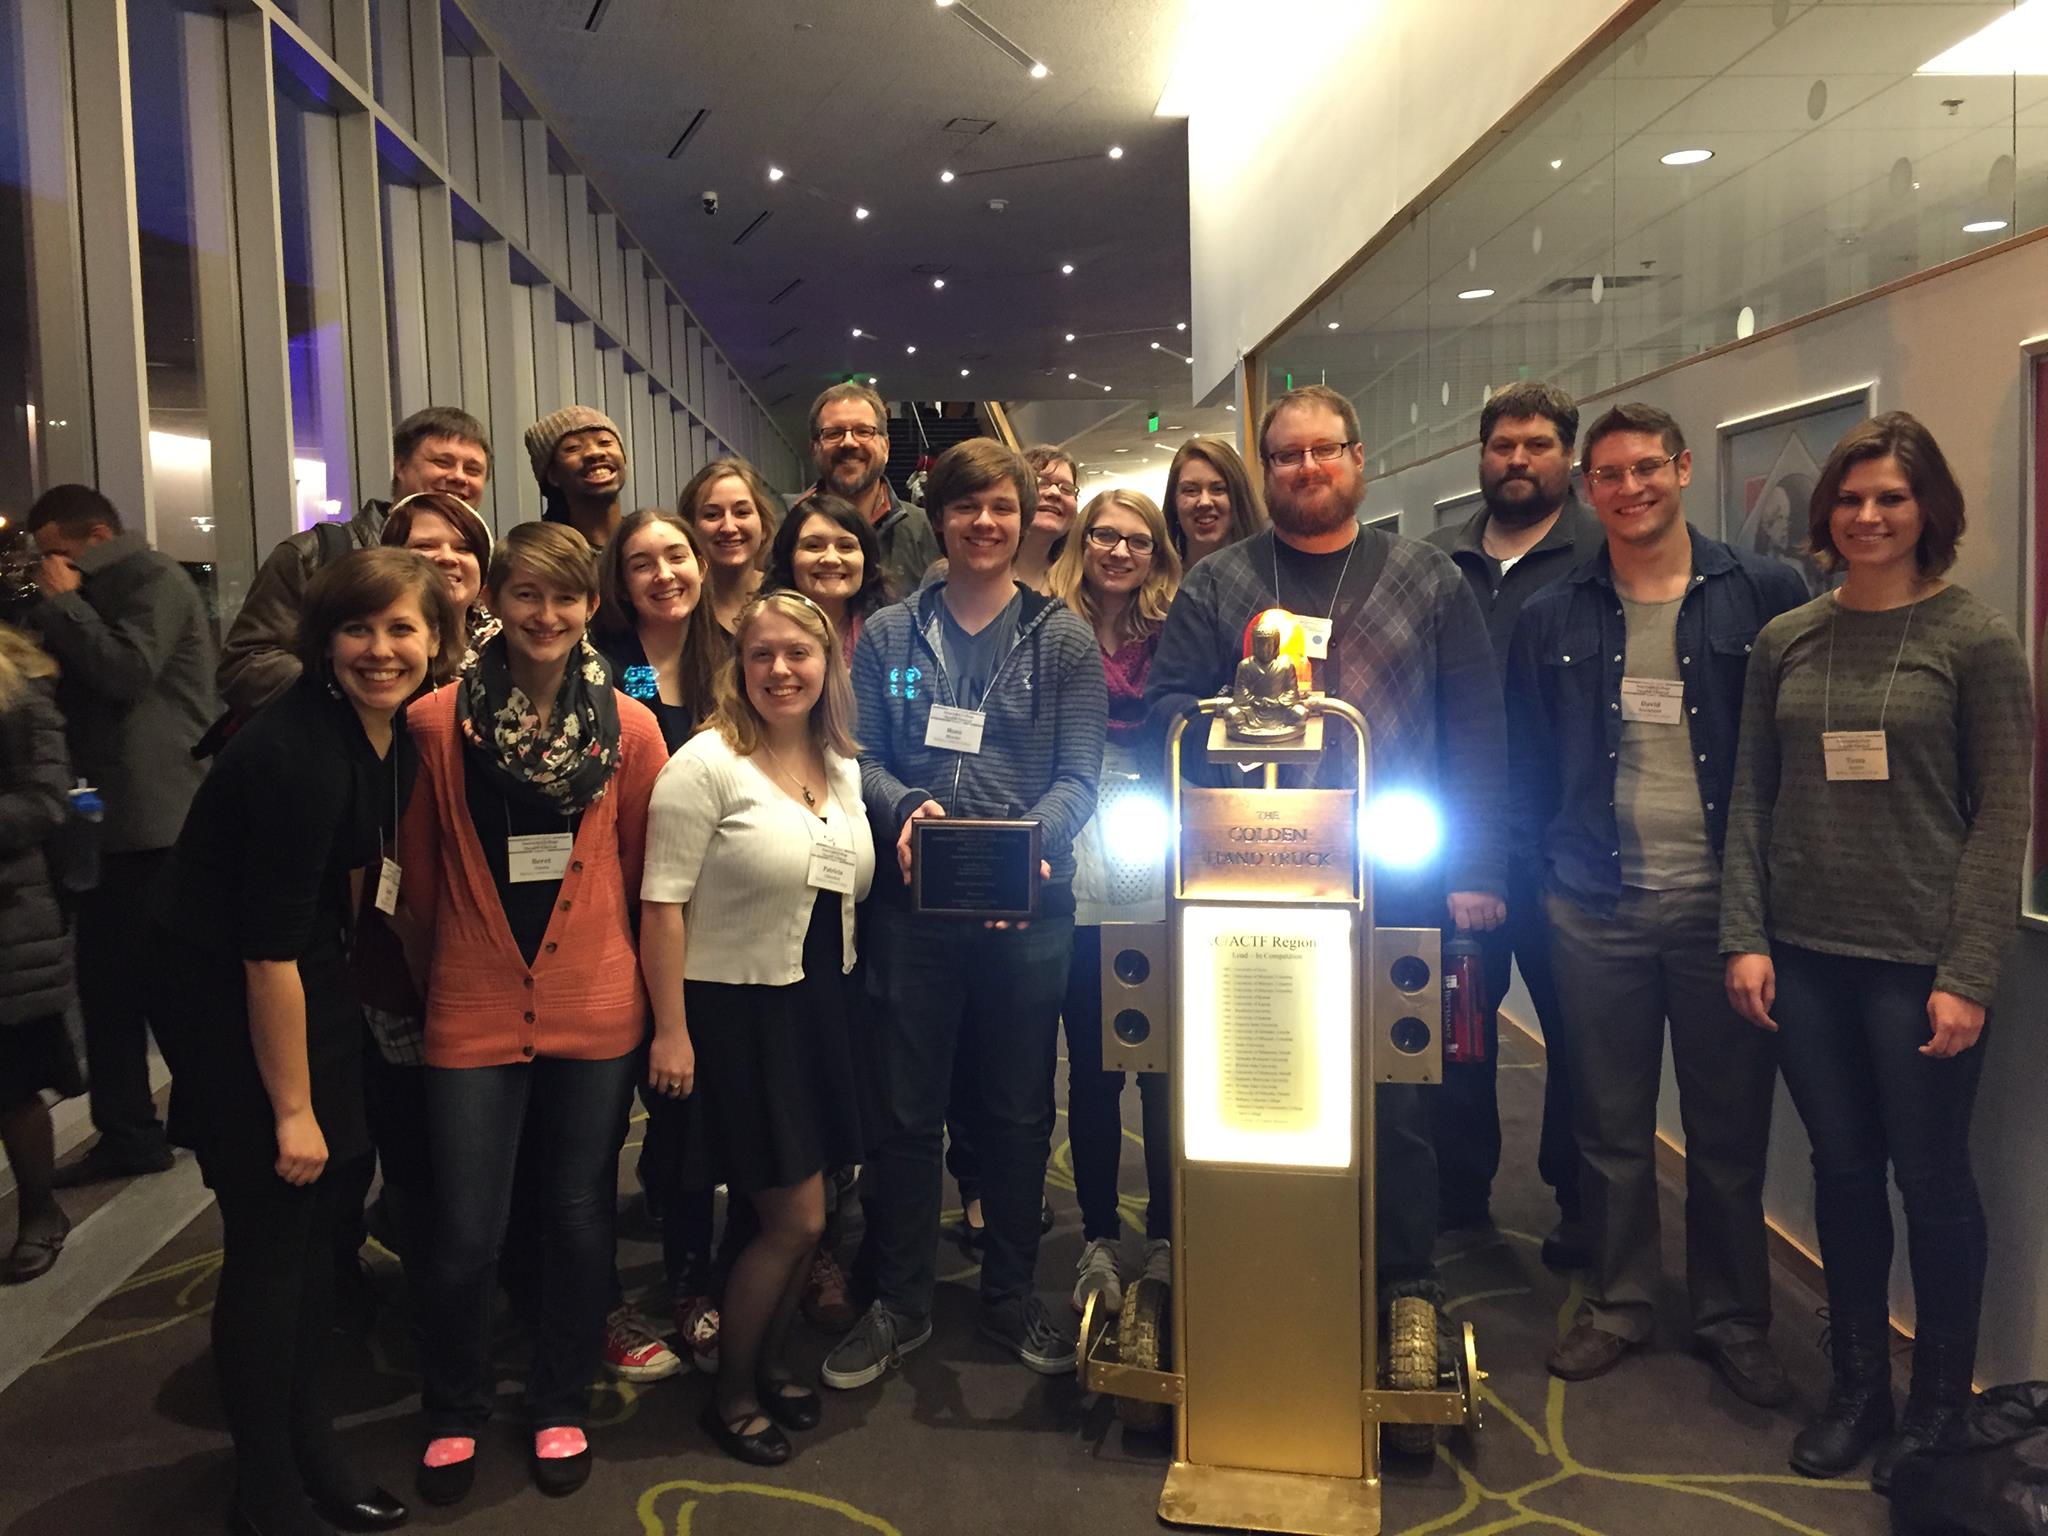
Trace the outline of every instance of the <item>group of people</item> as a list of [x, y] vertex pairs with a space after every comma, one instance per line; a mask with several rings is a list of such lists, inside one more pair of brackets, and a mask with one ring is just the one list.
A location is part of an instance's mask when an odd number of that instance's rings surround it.
[[[1877, 1482], [1967, 1400], [1986, 1250], [1966, 1132], [2028, 822], [2029, 690], [2019, 642], [1990, 608], [1943, 580], [1964, 526], [1961, 495], [1930, 434], [1909, 416], [1877, 417], [1838, 444], [1813, 499], [1812, 550], [1843, 583], [1813, 602], [1791, 572], [1702, 535], [1683, 516], [1692, 460], [1674, 420], [1640, 403], [1611, 408], [1580, 439], [1577, 405], [1542, 383], [1497, 392], [1482, 417], [1480, 512], [1423, 543], [1362, 525], [1363, 448], [1350, 402], [1317, 385], [1275, 399], [1258, 424], [1259, 488], [1227, 442], [1194, 438], [1173, 459], [1163, 506], [1129, 489], [1081, 500], [1071, 456], [973, 438], [931, 464], [921, 509], [889, 486], [887, 406], [854, 383], [825, 390], [809, 412], [816, 482], [787, 508], [747, 463], [715, 460], [666, 508], [624, 512], [622, 439], [601, 412], [573, 405], [524, 436], [547, 513], [494, 539], [475, 509], [493, 465], [481, 425], [442, 407], [397, 429], [392, 500], [286, 540], [263, 565], [216, 662], [196, 588], [84, 487], [50, 491], [27, 519], [45, 554], [25, 633], [0, 629], [0, 864], [31, 898], [0, 911], [0, 1129], [23, 1192], [12, 1279], [47, 1271], [64, 1242], [54, 1186], [155, 1171], [189, 1145], [220, 1204], [224, 1256], [212, 1343], [237, 1457], [237, 1528], [267, 1535], [396, 1526], [407, 1510], [342, 1454], [325, 1388], [327, 1332], [369, 1219], [406, 1268], [426, 1427], [415, 1486], [434, 1504], [466, 1497], [495, 1394], [490, 1318], [499, 1288], [535, 1337], [526, 1397], [535, 1485], [565, 1495], [588, 1477], [587, 1390], [601, 1368], [642, 1381], [694, 1364], [715, 1374], [704, 1432], [741, 1461], [777, 1465], [824, 1413], [788, 1346], [798, 1312], [842, 1331], [820, 1374], [833, 1390], [876, 1382], [930, 1338], [945, 1170], [953, 1170], [980, 1262], [980, 1334], [1035, 1372], [1072, 1370], [1075, 1326], [1035, 1285], [1062, 1023], [1083, 1244], [1070, 1300], [1118, 1309], [1127, 1273], [1116, 1206], [1123, 1077], [1101, 1069], [1100, 923], [1162, 912], [1161, 868], [1103, 836], [1123, 796], [1158, 792], [1166, 724], [1230, 683], [1251, 615], [1276, 606], [1328, 625], [1315, 682], [1368, 720], [1375, 790], [1418, 790], [1443, 809], [1439, 857], [1375, 878], [1376, 920], [1478, 935], [1495, 1005], [1519, 963], [1552, 1057], [1538, 1165], [1560, 1205], [1543, 1259], [1587, 1271], [1587, 1304], [1549, 1360], [1560, 1377], [1595, 1377], [1650, 1339], [1658, 1244], [1653, 1132], [1667, 1018], [1687, 1135], [1687, 1261], [1695, 1340], [1737, 1395], [1767, 1405], [1791, 1396], [1772, 1348], [1761, 1179], [1778, 1068], [1812, 1134], [1836, 1389], [1791, 1456], [1810, 1475], [1843, 1472], [1881, 1442]], [[1435, 1089], [1376, 1086], [1379, 1294], [1442, 1297], [1431, 1259], [1439, 1231], [1484, 1222], [1502, 1151], [1490, 1052]], [[911, 898], [916, 824], [949, 815], [1036, 821], [1043, 860], [1034, 918], [985, 922], [920, 912]], [[660, 1232], [674, 1343], [626, 1297], [616, 1263], [616, 1184], [636, 1094], [646, 1114], [636, 1173]], [[1905, 1419], [1894, 1426], [1888, 1354], [1889, 1165], [1898, 1172], [1923, 1323]], [[71, 908], [97, 1144], [54, 1175], [44, 1091], [80, 1091], [65, 1029]], [[1142, 1271], [1170, 1270], [1171, 1117], [1165, 1079], [1140, 1079], [1148, 1200]], [[104, 799], [102, 879], [72, 894], [52, 838], [77, 818], [74, 776]], [[168, 1134], [149, 1096], [145, 1019], [173, 1069]], [[836, 1250], [856, 1171], [865, 1229], [848, 1275]], [[1282, 781], [1342, 788], [1353, 767], [1333, 757]]]

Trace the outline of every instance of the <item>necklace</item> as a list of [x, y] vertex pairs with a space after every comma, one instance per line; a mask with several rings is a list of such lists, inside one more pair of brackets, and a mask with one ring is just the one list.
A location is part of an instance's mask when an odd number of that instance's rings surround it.
[[763, 750], [767, 752], [782, 775], [798, 788], [807, 807], [815, 811], [817, 804], [817, 798], [807, 782], [791, 773], [784, 764], [779, 754], [763, 740], [761, 744]]

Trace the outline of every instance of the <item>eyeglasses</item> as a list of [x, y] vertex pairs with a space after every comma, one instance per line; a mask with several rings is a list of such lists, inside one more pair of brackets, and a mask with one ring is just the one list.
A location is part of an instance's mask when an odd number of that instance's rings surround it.
[[1105, 526], [1098, 525], [1089, 529], [1086, 535], [1089, 544], [1105, 553], [1114, 551], [1119, 544], [1126, 546], [1132, 556], [1142, 558], [1152, 554], [1155, 547], [1155, 540], [1148, 534], [1123, 534]]
[[1640, 482], [1649, 482], [1666, 466], [1674, 463], [1679, 454], [1673, 454], [1662, 457], [1647, 457], [1627, 465], [1598, 467], [1585, 472], [1588, 482], [1603, 486], [1616, 486], [1627, 476], [1631, 475]]
[[1069, 498], [1078, 496], [1077, 486], [1070, 482], [1063, 482], [1053, 478], [1042, 476], [1036, 481], [1040, 492], [1052, 491]]
[[1306, 448], [1288, 448], [1265, 453], [1264, 458], [1268, 464], [1283, 468], [1294, 468], [1300, 466], [1307, 457], [1318, 463], [1328, 463], [1336, 460], [1350, 448], [1357, 445], [1357, 439], [1333, 443], [1318, 443]]
[[881, 430], [873, 425], [857, 424], [858, 425], [820, 428], [817, 434], [817, 441], [826, 446], [833, 446], [849, 437], [862, 444], [870, 443], [882, 435]]

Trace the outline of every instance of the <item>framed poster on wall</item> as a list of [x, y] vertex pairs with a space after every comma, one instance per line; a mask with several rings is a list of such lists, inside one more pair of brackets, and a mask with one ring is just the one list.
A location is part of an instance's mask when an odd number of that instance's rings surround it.
[[1721, 538], [1737, 548], [1781, 561], [1797, 569], [1814, 596], [1832, 584], [1809, 554], [1807, 528], [1811, 495], [1833, 445], [1851, 428], [1874, 413], [1875, 382], [1720, 424], [1717, 428]]
[[2044, 651], [2044, 626], [2048, 626], [2048, 336], [2027, 342], [2023, 349], [2023, 490], [2025, 554], [2024, 637], [2035, 682], [2036, 709], [2032, 801], [2032, 826], [2022, 898], [2022, 919], [2034, 927], [2048, 927], [2048, 761], [2044, 761], [2044, 747], [2048, 747], [2048, 723], [2039, 707]]

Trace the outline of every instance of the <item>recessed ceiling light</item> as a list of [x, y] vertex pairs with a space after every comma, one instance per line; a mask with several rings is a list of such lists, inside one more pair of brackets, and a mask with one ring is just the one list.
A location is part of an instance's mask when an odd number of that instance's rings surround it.
[[1673, 151], [1660, 156], [1661, 163], [1667, 166], [1678, 167], [1689, 166], [1702, 163], [1712, 158], [1714, 151], [1701, 148], [1688, 148]]
[[1340, 329], [1340, 322], [1334, 320], [1327, 323], [1327, 329], [1333, 331]]
[[1077, 380], [1078, 376], [1077, 372], [1071, 372], [1067, 375], [1068, 381], [1073, 381]]
[[935, 4], [940, 8], [946, 8], [951, 6], [955, 0], [935, 0]]
[[1121, 146], [1112, 145], [1108, 151], [1108, 157], [1114, 160], [1123, 158], [1124, 151]]
[[855, 338], [859, 338], [863, 336], [863, 328], [857, 326], [852, 328], [851, 335]]
[[1101, 386], [1103, 392], [1111, 392], [1111, 386], [1106, 384]]
[[1183, 321], [1176, 324], [1176, 331], [1185, 332], [1188, 328], [1187, 323]]
[[960, 371], [960, 376], [964, 378], [969, 376], [970, 370], [963, 367]]
[[1489, 287], [1480, 287], [1461, 291], [1456, 296], [1461, 300], [1477, 300], [1494, 296], [1495, 290]]
[[1061, 271], [1063, 275], [1071, 275], [1075, 269], [1072, 263], [1063, 263], [1061, 267]]
[[856, 206], [854, 210], [854, 217], [858, 220], [866, 220], [870, 215], [870, 210], [864, 207]]
[[1985, 219], [1966, 223], [1963, 227], [1963, 232], [1971, 234], [1985, 234], [2005, 230], [2008, 226], [2008, 221], [2001, 219]]
[[939, 180], [944, 184], [949, 184], [955, 180], [955, 173], [949, 169], [942, 169], [939, 176]]
[[1071, 343], [1076, 339], [1075, 333], [1065, 333], [1064, 338], [1065, 341]]
[[785, 172], [778, 167], [771, 165], [768, 170], [768, 178], [771, 183], [778, 182], [784, 178]]
[[906, 355], [914, 355], [917, 351], [917, 347], [913, 344], [906, 346]]
[[1117, 453], [1127, 453], [1131, 450], [1127, 447], [1116, 447], [1113, 451]]
[[1554, 158], [1549, 163], [1551, 169], [1556, 170], [1561, 169], [1564, 162], [1561, 158]]
[[944, 277], [933, 277], [932, 285], [935, 290], [942, 290], [946, 285]]
[[1154, 341], [1150, 343], [1150, 350], [1161, 350], [1161, 343]]
[[878, 376], [872, 375], [867, 376], [867, 384], [872, 385], [877, 384], [879, 381]]
[[1049, 73], [1048, 67], [1042, 62], [1033, 62], [1029, 69], [1029, 76], [1034, 79], [1045, 79]]
[[1226, 404], [1224, 408], [1228, 411], [1235, 413], [1238, 408], [1233, 404]]

